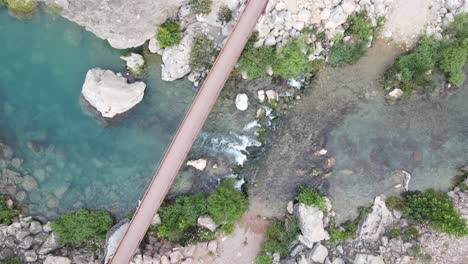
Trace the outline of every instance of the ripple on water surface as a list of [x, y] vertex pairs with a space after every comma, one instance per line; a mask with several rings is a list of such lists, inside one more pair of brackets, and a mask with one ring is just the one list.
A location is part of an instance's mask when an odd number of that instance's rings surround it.
[[21, 191], [26, 187], [29, 191], [23, 203], [32, 214], [53, 218], [57, 216], [57, 212], [77, 208], [110, 208], [119, 214], [134, 206], [142, 193], [194, 94], [188, 81], [163, 82], [159, 79], [160, 64], [158, 56], [150, 57], [146, 67], [148, 74], [145, 78], [147, 88], [144, 100], [125, 117], [105, 127], [80, 101], [80, 92], [87, 70], [94, 67], [124, 71], [124, 62], [118, 57], [126, 52], [113, 49], [107, 44], [82, 28], [62, 18], [39, 14], [28, 20], [21, 21], [9, 16], [5, 9], [0, 9], [0, 59], [0, 140], [13, 147], [15, 155], [25, 160], [18, 170], [21, 174], [17, 187], [7, 186], [3, 178], [0, 185], [2, 191], [13, 193]]

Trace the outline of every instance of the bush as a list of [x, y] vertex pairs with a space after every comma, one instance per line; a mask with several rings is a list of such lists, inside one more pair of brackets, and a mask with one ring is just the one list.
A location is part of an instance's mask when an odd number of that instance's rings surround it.
[[180, 28], [178, 21], [174, 20], [169, 20], [165, 22], [159, 27], [158, 32], [157, 38], [161, 48], [164, 48], [175, 45], [180, 43], [182, 36]]
[[232, 10], [230, 9], [226, 6], [221, 6], [218, 13], [218, 20], [222, 23], [229, 23], [232, 19]]
[[423, 192], [411, 192], [405, 195], [407, 206], [404, 210], [405, 215], [406, 215], [418, 223], [424, 224], [429, 223], [435, 230], [447, 233], [447, 234], [457, 236], [463, 236], [468, 235], [468, 227], [466, 221], [455, 208], [452, 201], [446, 193], [435, 191], [431, 189]]
[[190, 65], [192, 69], [197, 70], [201, 70], [207, 68], [211, 66], [213, 54], [213, 42], [207, 38], [208, 37], [204, 35], [200, 34], [194, 37], [190, 58]]
[[6, 199], [3, 197], [1, 197], [0, 200], [0, 223], [8, 225], [12, 224], [15, 219], [17, 219], [18, 216], [20, 212], [18, 209], [12, 208], [8, 208], [7, 204], [6, 203]]
[[355, 42], [340, 42], [331, 49], [328, 58], [328, 63], [334, 66], [343, 66], [349, 64], [353, 64], [357, 62], [360, 58], [366, 54], [367, 50], [365, 43], [361, 42], [353, 43]]
[[[446, 41], [441, 44], [440, 48], [440, 52], [438, 54], [438, 67], [449, 75], [449, 81], [456, 85], [462, 85], [465, 79], [464, 68], [468, 54], [468, 45], [465, 47], [460, 43], [456, 41]], [[467, 41], [468, 44], [468, 38]]]
[[0, 264], [21, 264], [23, 263], [19, 260], [15, 258], [11, 258], [3, 261], [0, 261]]
[[207, 195], [203, 194], [196, 194], [198, 195], [184, 196], [179, 196], [172, 205], [165, 204], [160, 208], [159, 212], [161, 219], [162, 225], [158, 227], [158, 235], [172, 241], [187, 241], [194, 238], [193, 232], [194, 234], [197, 229], [197, 218], [208, 213], [207, 206]]
[[317, 190], [309, 188], [305, 186], [301, 185], [300, 187], [299, 185], [299, 193], [297, 197], [297, 200], [302, 203], [308, 206], [312, 206], [316, 207], [321, 210], [325, 210], [326, 205], [326, 201], [325, 199]]
[[331, 245], [337, 245], [339, 242], [348, 240], [350, 238], [354, 237], [356, 234], [357, 229], [357, 225], [353, 222], [349, 221], [342, 225], [342, 227], [336, 227], [333, 221], [329, 227], [328, 231], [330, 238], [328, 241]]
[[8, 8], [12, 13], [23, 16], [31, 15], [32, 14], [36, 11], [38, 4], [37, 2], [30, 0], [4, 0], [4, 2], [8, 7]]
[[306, 37], [302, 36], [293, 41], [289, 42], [278, 50], [277, 51], [275, 59], [272, 66], [274, 74], [280, 76], [284, 78], [291, 78], [296, 77], [310, 68], [310, 63], [307, 54], [305, 38]]
[[261, 47], [257, 48], [251, 48], [245, 49], [239, 61], [239, 68], [238, 66], [239, 71], [247, 73], [249, 79], [256, 79], [265, 76], [267, 73], [267, 66], [271, 66], [273, 59], [275, 55], [274, 49], [271, 47]]
[[272, 254], [275, 253], [279, 253], [283, 257], [287, 256], [289, 251], [288, 249], [290, 244], [296, 239], [300, 231], [298, 224], [296, 219], [292, 218], [287, 218], [283, 221], [279, 220], [273, 220], [267, 231], [266, 238], [262, 245], [262, 249], [264, 253], [268, 253]]
[[272, 261], [272, 256], [267, 255], [264, 253], [263, 253], [257, 257], [256, 260], [256, 264], [272, 264], [273, 260]]
[[387, 207], [391, 209], [395, 209], [400, 211], [404, 209], [407, 206], [404, 198], [399, 196], [389, 196], [385, 201]]
[[206, 15], [210, 13], [211, 11], [212, 0], [190, 0], [191, 9], [192, 9], [195, 14], [199, 14]]
[[220, 185], [217, 188], [214, 193], [209, 196], [207, 201], [208, 205], [208, 211], [211, 216], [216, 223], [221, 224], [232, 223], [238, 221], [246, 211], [248, 208], [248, 202], [244, 194], [238, 190], [234, 186], [234, 180], [230, 179], [225, 181]]
[[59, 238], [63, 243], [75, 246], [81, 246], [85, 245], [90, 246], [101, 246], [105, 240], [106, 233], [112, 226], [114, 222], [109, 212], [104, 210], [92, 211], [81, 209], [74, 213], [72, 212], [68, 212], [64, 214], [57, 220], [52, 223], [52, 228]]
[[374, 29], [372, 26], [372, 22], [370, 18], [368, 18], [367, 12], [363, 11], [350, 18], [349, 21], [350, 25], [348, 30], [350, 35], [356, 38], [360, 41], [367, 43], [370, 41], [374, 34]]

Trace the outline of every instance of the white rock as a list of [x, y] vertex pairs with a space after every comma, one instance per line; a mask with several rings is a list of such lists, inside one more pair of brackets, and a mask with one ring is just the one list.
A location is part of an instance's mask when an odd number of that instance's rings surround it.
[[161, 52], [161, 48], [159, 43], [155, 37], [154, 37], [152, 38], [151, 38], [148, 44], [148, 48], [150, 52], [155, 53], [159, 53]]
[[390, 91], [388, 95], [390, 99], [396, 100], [400, 98], [402, 95], [403, 97], [403, 91], [401, 89], [397, 88], [393, 89], [391, 92]]
[[188, 166], [190, 166], [198, 170], [202, 171], [206, 168], [207, 164], [207, 160], [203, 158], [199, 158], [201, 159], [194, 160], [190, 160], [185, 164]]
[[331, 10], [328, 8], [323, 9], [320, 13], [320, 20], [322, 21], [326, 20], [330, 17], [331, 13]]
[[294, 205], [293, 201], [289, 201], [291, 202], [288, 202], [287, 207], [287, 212], [292, 215], [294, 211]]
[[273, 90], [268, 90], [267, 89], [266, 94], [268, 101], [277, 101], [279, 100], [279, 96], [277, 92]]
[[337, 6], [331, 11], [329, 21], [335, 24], [336, 25], [340, 25], [346, 22], [348, 15], [346, 14], [341, 6]]
[[123, 238], [127, 230], [129, 225], [128, 221], [124, 222], [121, 222], [115, 225], [108, 233], [106, 238], [105, 249], [105, 263], [107, 263], [109, 259], [113, 256], [119, 244]]
[[273, 69], [271, 65], [267, 65], [266, 68], [266, 73], [270, 76], [272, 76], [274, 72], [273, 73]]
[[377, 196], [374, 201], [374, 205], [372, 207], [372, 212], [366, 215], [359, 225], [358, 232], [358, 237], [363, 240], [374, 241], [379, 239], [380, 235], [384, 233], [386, 229], [393, 224], [393, 216], [386, 206], [384, 201], [381, 196]]
[[134, 53], [130, 53], [129, 55], [125, 56], [121, 56], [120, 58], [126, 62], [127, 69], [134, 73], [135, 74], [141, 74], [143, 73], [144, 63], [144, 59], [142, 55]]
[[103, 117], [112, 118], [119, 114], [125, 113], [139, 103], [143, 98], [146, 85], [142, 82], [136, 82], [128, 85], [126, 78], [117, 75], [111, 71], [98, 68], [95, 68], [88, 71], [86, 77], [82, 90], [82, 94], [85, 100], [92, 106], [100, 112]]
[[370, 255], [364, 254], [357, 254], [353, 263], [354, 264], [385, 264], [382, 258], [383, 257]]
[[341, 7], [342, 7], [344, 12], [349, 15], [353, 13], [356, 9], [356, 5], [354, 0], [343, 0], [342, 4], [341, 2]]
[[268, 36], [265, 40], [264, 45], [267, 46], [272, 46], [276, 45], [276, 41], [274, 36]]
[[284, 10], [287, 8], [286, 4], [282, 2], [278, 2], [275, 7], [275, 9], [279, 11]]
[[157, 213], [156, 213], [153, 218], [152, 222], [152, 226], [157, 226], [161, 225], [161, 219], [159, 214]]
[[319, 243], [317, 243], [310, 252], [309, 259], [312, 263], [317, 263], [315, 262], [322, 263], [323, 263], [325, 259], [328, 255], [328, 251], [326, 247]]
[[71, 264], [72, 262], [71, 260], [65, 257], [55, 256], [48, 256], [43, 263], [46, 264]]
[[213, 219], [209, 216], [202, 216], [197, 219], [197, 224], [201, 227], [206, 229], [210, 231], [215, 231], [216, 229], [219, 225], [215, 223]]
[[248, 106], [248, 96], [246, 94], [242, 93], [241, 93], [236, 96], [235, 103], [237, 109], [243, 111], [247, 110]]
[[209, 252], [216, 253], [218, 245], [217, 240], [212, 240], [208, 242], [207, 248]]
[[305, 9], [301, 9], [298, 14], [297, 16], [297, 20], [301, 22], [308, 23], [310, 21], [311, 17], [311, 12], [309, 10]]
[[296, 208], [296, 213], [301, 231], [302, 234], [298, 237], [299, 241], [309, 248], [313, 248], [312, 247], [314, 243], [326, 239], [328, 235], [324, 228], [323, 223], [323, 212], [317, 208], [309, 206], [299, 203]]
[[172, 81], [183, 77], [188, 74], [191, 70], [190, 63], [190, 55], [192, 47], [193, 39], [191, 35], [184, 36], [179, 45], [171, 46], [167, 48], [163, 51], [162, 60], [163, 61], [161, 75], [161, 79], [165, 81]]
[[464, 2], [464, 0], [446, 0], [445, 2], [445, 6], [450, 12], [454, 12], [460, 7], [461, 7]]
[[332, 264], [345, 264], [344, 260], [340, 258], [337, 258], [333, 260]]
[[257, 93], [258, 98], [260, 103], [264, 103], [265, 102], [266, 94], [265, 96], [265, 91], [263, 90], [258, 90]]

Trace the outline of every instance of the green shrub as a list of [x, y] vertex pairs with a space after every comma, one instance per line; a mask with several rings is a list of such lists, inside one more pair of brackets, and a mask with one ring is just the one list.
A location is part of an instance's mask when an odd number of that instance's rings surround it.
[[212, 62], [213, 54], [213, 42], [208, 39], [206, 35], [199, 34], [194, 37], [190, 58], [190, 65], [192, 69], [197, 70], [201, 70], [210, 67]]
[[354, 37], [360, 41], [367, 43], [370, 41], [374, 34], [374, 29], [372, 26], [372, 22], [370, 18], [369, 19], [367, 13], [368, 12], [365, 11], [358, 13], [354, 16], [350, 17], [349, 21], [350, 25], [348, 30], [350, 35]]
[[215, 222], [219, 224], [232, 223], [238, 221], [246, 211], [248, 208], [248, 203], [247, 199], [243, 193], [238, 190], [234, 187], [234, 180], [230, 179], [220, 184], [217, 188], [214, 193], [209, 196], [207, 201], [208, 205], [208, 211], [211, 216]]
[[221, 6], [218, 13], [218, 20], [222, 23], [229, 23], [232, 19], [232, 10], [230, 9], [226, 6]]
[[387, 207], [391, 209], [395, 209], [400, 211], [404, 209], [407, 206], [404, 198], [400, 196], [389, 196], [385, 201]]
[[289, 251], [288, 249], [290, 244], [296, 239], [300, 231], [298, 224], [296, 219], [292, 218], [287, 218], [283, 221], [279, 220], [273, 220], [267, 231], [266, 238], [262, 245], [263, 252], [272, 254], [275, 253], [279, 253], [283, 257], [287, 256]]
[[205, 15], [209, 14], [211, 11], [212, 0], [190, 0], [190, 3], [192, 11], [196, 14], [200, 14]]
[[418, 231], [415, 227], [411, 226], [403, 229], [401, 229], [401, 227], [392, 228], [391, 230], [387, 232], [387, 236], [390, 238], [401, 238], [404, 242], [408, 242], [417, 240], [420, 236], [419, 232]]
[[339, 227], [335, 226], [334, 222], [331, 223], [329, 228], [328, 231], [330, 238], [328, 241], [331, 245], [337, 245], [339, 242], [348, 240], [356, 235], [357, 227], [357, 226], [354, 222], [348, 221], [341, 226], [343, 227]]
[[19, 260], [15, 258], [11, 258], [3, 261], [0, 261], [0, 264], [21, 264], [23, 263]]
[[68, 212], [64, 214], [57, 220], [52, 223], [52, 228], [63, 243], [75, 246], [80, 246], [85, 245], [90, 246], [94, 245], [101, 246], [105, 239], [106, 234], [113, 224], [113, 220], [109, 212], [104, 210], [94, 211], [90, 211], [81, 209], [74, 213], [72, 212]]
[[323, 211], [326, 207], [326, 201], [325, 199], [317, 190], [309, 188], [305, 186], [301, 185], [300, 187], [299, 185], [299, 193], [297, 197], [297, 200], [302, 203], [308, 206], [313, 206]]
[[328, 56], [328, 63], [334, 66], [343, 66], [349, 64], [353, 64], [357, 62], [360, 58], [366, 54], [367, 50], [365, 43], [361, 42], [356, 43], [352, 42], [340, 42], [331, 49]]
[[180, 28], [179, 22], [175, 20], [168, 20], [161, 25], [158, 30], [157, 38], [161, 48], [165, 48], [171, 46], [179, 44], [181, 40], [182, 36]]
[[274, 75], [280, 76], [284, 78], [291, 78], [296, 77], [310, 68], [310, 62], [307, 55], [305, 37], [301, 36], [295, 40], [289, 42], [278, 50], [277, 50], [275, 58], [272, 66]]
[[8, 8], [12, 13], [23, 16], [31, 15], [32, 14], [36, 11], [38, 4], [36, 1], [28, 0], [4, 0], [4, 2], [8, 7]]
[[162, 224], [158, 228], [158, 235], [172, 241], [187, 241], [194, 238], [193, 232], [194, 234], [197, 229], [197, 221], [198, 217], [208, 214], [207, 203], [207, 195], [203, 194], [196, 194], [198, 195], [182, 196], [177, 197], [174, 203], [170, 205], [165, 203], [160, 209], [159, 212]]
[[239, 71], [247, 73], [249, 79], [256, 79], [265, 76], [267, 73], [267, 66], [271, 66], [275, 53], [273, 47], [266, 47], [252, 48], [254, 47], [245, 49], [239, 61], [239, 68], [238, 66]]
[[468, 235], [468, 227], [466, 221], [455, 208], [452, 201], [446, 193], [435, 191], [431, 189], [423, 192], [411, 192], [405, 195], [407, 206], [404, 210], [405, 215], [406, 215], [418, 223], [424, 224], [429, 223], [435, 230], [447, 233], [447, 234], [457, 236], [463, 236]]
[[20, 212], [18, 209], [12, 208], [8, 208], [7, 204], [6, 203], [6, 199], [3, 197], [1, 197], [0, 200], [0, 223], [8, 225], [12, 224], [15, 219], [17, 219]]
[[[456, 41], [446, 41], [441, 44], [439, 53], [438, 54], [438, 67], [449, 75], [449, 81], [456, 85], [462, 85], [465, 79], [464, 68], [467, 59], [468, 53], [468, 45], [463, 47], [463, 44]], [[468, 44], [468, 38], [467, 41]]]
[[60, 15], [63, 10], [63, 9], [60, 5], [53, 3], [48, 3], [44, 5], [43, 10], [48, 14], [53, 16], [57, 16]]
[[273, 260], [272, 261], [272, 256], [267, 255], [264, 253], [263, 253], [257, 257], [256, 260], [256, 264], [272, 264]]

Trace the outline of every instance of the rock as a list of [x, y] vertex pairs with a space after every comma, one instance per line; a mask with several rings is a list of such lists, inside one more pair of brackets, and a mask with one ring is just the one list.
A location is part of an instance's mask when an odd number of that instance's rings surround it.
[[313, 243], [324, 240], [328, 235], [324, 228], [323, 223], [323, 212], [317, 208], [309, 206], [299, 203], [296, 208], [296, 215], [297, 215], [300, 228], [302, 234], [298, 236], [299, 241], [309, 248], [312, 248]]
[[268, 101], [277, 101], [279, 100], [279, 96], [277, 92], [273, 90], [268, 90], [267, 89], [266, 94]]
[[36, 221], [33, 221], [30, 223], [29, 230], [33, 235], [39, 234], [38, 233], [42, 232], [42, 226], [40, 222]]
[[123, 220], [111, 228], [108, 232], [106, 236], [106, 240], [104, 248], [105, 248], [105, 263], [107, 263], [110, 258], [115, 252], [119, 244], [128, 228], [129, 224], [129, 220]]
[[71, 264], [72, 262], [71, 260], [65, 257], [55, 256], [49, 256], [44, 260], [44, 264]]
[[42, 245], [37, 252], [41, 255], [45, 255], [57, 249], [61, 246], [59, 243], [57, 238], [54, 232], [52, 232], [48, 237], [44, 243]]
[[127, 69], [133, 73], [134, 74], [139, 76], [143, 74], [144, 70], [144, 64], [145, 62], [143, 56], [132, 52], [132, 53], [129, 54], [125, 56], [121, 56], [120, 58], [126, 62]]
[[9, 247], [5, 248], [1, 250], [0, 251], [0, 260], [6, 260], [12, 258], [16, 256], [14, 250], [11, 248], [7, 248]]
[[170, 46], [163, 51], [162, 60], [163, 61], [161, 75], [162, 80], [167, 81], [172, 81], [181, 78], [190, 73], [191, 69], [190, 64], [190, 55], [192, 47], [193, 39], [191, 35], [184, 36], [179, 45]]
[[26, 237], [30, 235], [30, 233], [28, 229], [21, 229], [17, 231], [15, 235], [16, 239], [19, 241], [23, 240]]
[[393, 224], [393, 216], [386, 206], [384, 200], [379, 196], [377, 196], [374, 201], [374, 205], [372, 207], [372, 212], [366, 215], [366, 217], [359, 223], [358, 232], [358, 237], [363, 240], [374, 241], [378, 239], [385, 231], [385, 229]]
[[239, 110], [243, 111], [247, 110], [248, 106], [248, 96], [246, 94], [242, 93], [238, 94], [237, 95], [235, 101], [236, 108]]
[[337, 258], [333, 260], [332, 264], [345, 264], [344, 260], [340, 258]]
[[296, 256], [303, 251], [304, 251], [305, 248], [303, 244], [298, 243], [293, 247], [292, 248], [289, 253], [291, 257], [295, 257]]
[[341, 6], [344, 12], [348, 15], [352, 14], [356, 9], [356, 5], [354, 0], [343, 0], [341, 4]]
[[38, 257], [35, 251], [33, 250], [28, 250], [23, 253], [24, 257], [24, 260], [27, 262], [32, 262], [36, 261]]
[[146, 255], [143, 255], [142, 258], [142, 263], [145, 264], [154, 264], [155, 260], [150, 256]]
[[43, 227], [43, 231], [46, 232], [51, 232], [52, 230], [51, 226], [51, 222], [47, 222]]
[[143, 264], [143, 258], [141, 254], [136, 254], [133, 259], [130, 263], [131, 264]]
[[11, 162], [11, 166], [16, 169], [19, 169], [21, 166], [23, 162], [23, 160], [19, 158], [13, 158]]
[[326, 259], [328, 255], [328, 251], [326, 247], [319, 243], [317, 243], [313, 248], [310, 253], [308, 257], [309, 260], [313, 263], [317, 262], [319, 263], [323, 263], [325, 259]]
[[265, 40], [264, 45], [267, 46], [272, 46], [276, 45], [276, 40], [274, 36], [268, 36]]
[[337, 6], [331, 11], [329, 19], [328, 18], [329, 22], [327, 23], [333, 23], [333, 26], [331, 27], [335, 27], [344, 23], [345, 23], [348, 17], [346, 13], [344, 11], [342, 6]]
[[6, 145], [2, 143], [0, 143], [0, 159], [11, 160], [13, 156], [13, 152], [10, 146]]
[[152, 37], [154, 38], [151, 38], [148, 44], [148, 48], [151, 53], [159, 53], [161, 52], [161, 48], [159, 43], [157, 39], [155, 38], [157, 37]]
[[38, 244], [41, 244], [45, 242], [48, 237], [48, 234], [44, 232], [37, 234], [34, 238], [34, 242]]
[[174, 251], [176, 252], [172, 252], [169, 256], [170, 260], [171, 263], [175, 264], [180, 262], [183, 258], [183, 256], [181, 252], [179, 251]]
[[118, 75], [109, 70], [104, 70], [99, 68], [95, 68], [88, 71], [86, 77], [82, 90], [82, 94], [85, 100], [92, 106], [100, 112], [103, 117], [112, 118], [119, 114], [125, 113], [136, 105], [142, 100], [146, 86], [144, 82], [136, 82], [128, 85], [126, 78]]
[[279, 11], [287, 9], [287, 5], [286, 4], [282, 2], [278, 2], [275, 7], [275, 9]]
[[10, 209], [12, 209], [14, 207], [14, 203], [11, 199], [7, 199], [6, 202], [7, 207]]
[[265, 101], [266, 96], [265, 95], [265, 91], [263, 90], [258, 90], [257, 93], [258, 98], [260, 103], [264, 103]]
[[21, 202], [25, 200], [27, 195], [25, 191], [20, 191], [15, 194], [15, 199], [19, 202]]
[[161, 264], [169, 264], [171, 263], [168, 257], [164, 255], [162, 256], [161, 256], [160, 260]]
[[202, 216], [198, 218], [197, 222], [199, 226], [206, 229], [210, 231], [215, 231], [218, 226], [210, 216]]
[[357, 254], [353, 263], [354, 264], [385, 264], [382, 258], [383, 257], [378, 256], [363, 254]]
[[24, 179], [22, 183], [22, 187], [27, 191], [29, 192], [30, 191], [37, 189], [38, 185], [37, 181], [32, 177], [30, 176], [25, 176]]
[[322, 149], [319, 150], [315, 152], [314, 153], [315, 156], [322, 156], [327, 154], [328, 152], [327, 150], [322, 148]]
[[397, 88], [395, 89], [394, 89], [390, 92], [389, 92], [387, 97], [390, 99], [395, 100], [399, 99], [404, 94], [402, 90], [398, 88]]
[[454, 12], [460, 7], [461, 7], [464, 1], [465, 0], [446, 0], [445, 2], [445, 6], [449, 11], [453, 13]]
[[145, 41], [153, 37], [158, 26], [165, 22], [168, 18], [176, 16], [179, 8], [185, 1], [146, 0], [138, 0], [117, 2], [111, 1], [80, 0], [82, 1], [68, 1], [60, 15], [84, 27], [100, 38], [108, 40], [112, 47], [119, 49], [124, 49], [136, 47], [143, 45]]
[[32, 236], [28, 236], [22, 239], [20, 245], [19, 243], [19, 247], [23, 249], [27, 249], [31, 248], [32, 245], [34, 241], [34, 238]]
[[297, 20], [301, 22], [308, 23], [311, 17], [311, 12], [309, 10], [305, 9], [301, 9], [298, 13], [297, 18]]
[[156, 213], [153, 218], [152, 223], [153, 226], [157, 226], [161, 225], [161, 219], [159, 214], [157, 213]]
[[218, 243], [216, 239], [209, 241], [207, 245], [207, 248], [209, 252], [216, 253], [217, 251]]
[[289, 201], [291, 202], [288, 202], [287, 207], [287, 212], [292, 215], [294, 211], [294, 205], [293, 201]]
[[185, 164], [188, 166], [190, 166], [198, 170], [202, 171], [206, 168], [207, 164], [207, 160], [203, 158], [199, 158], [201, 159], [194, 160], [190, 160]]

